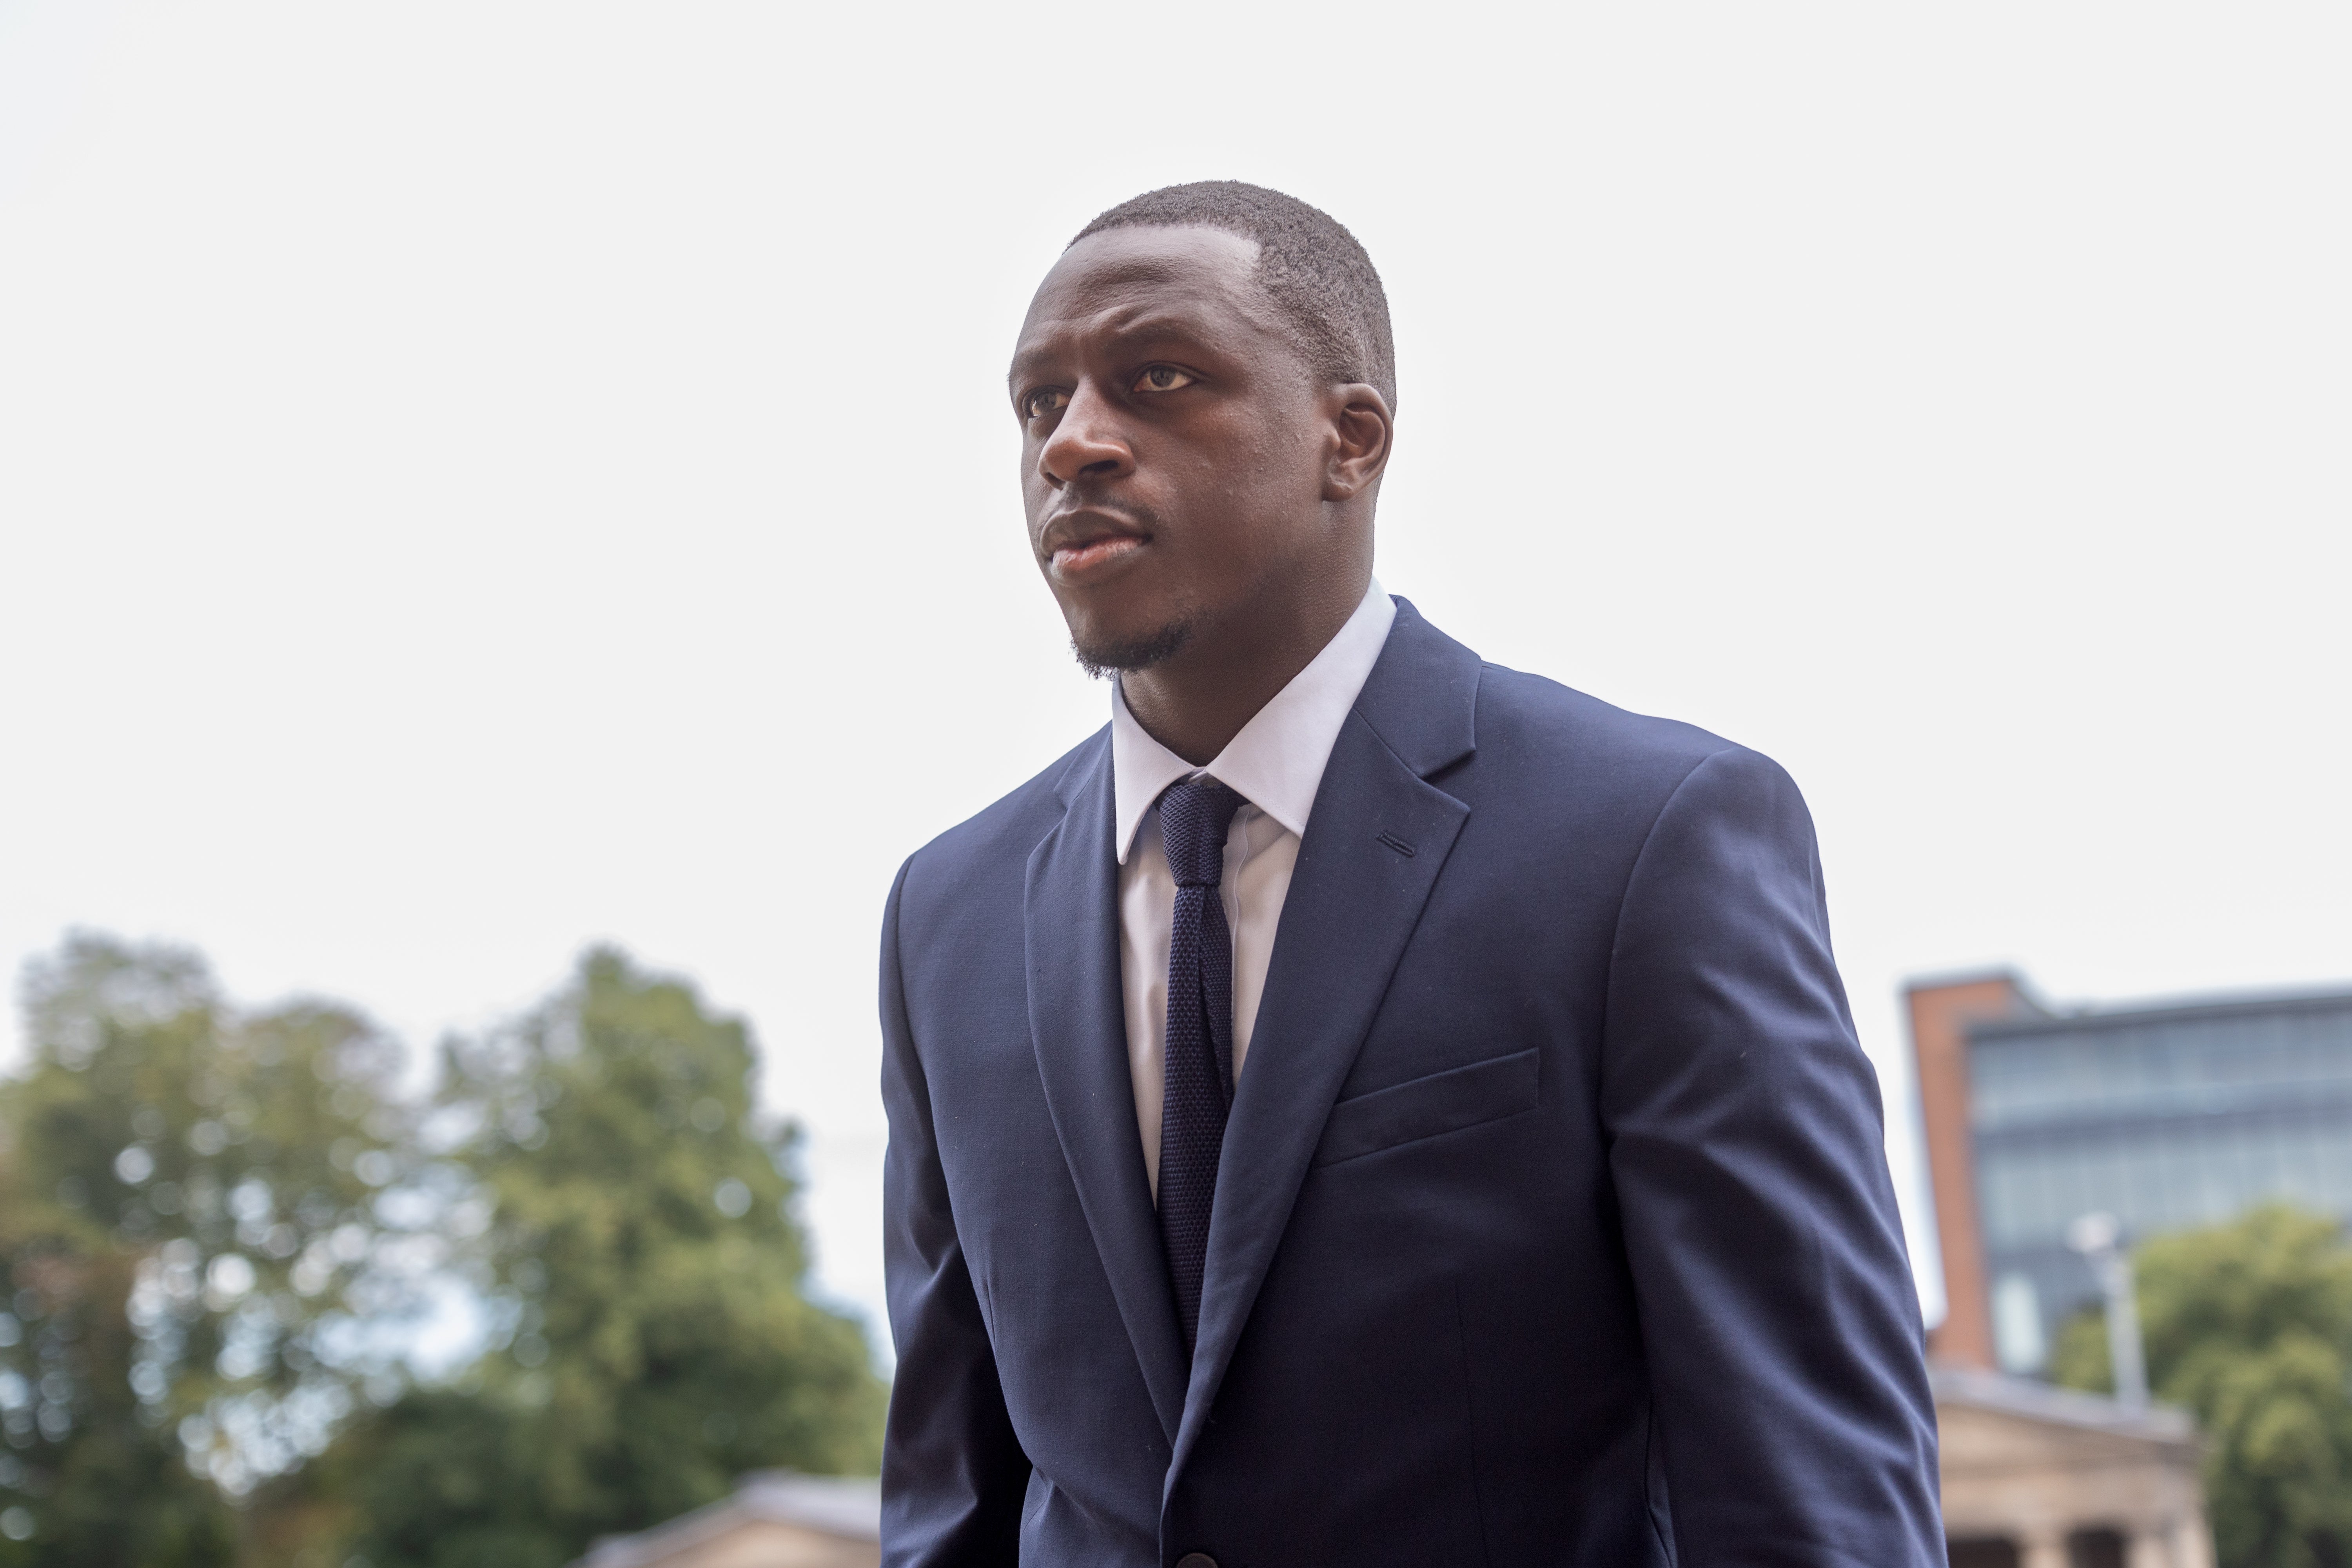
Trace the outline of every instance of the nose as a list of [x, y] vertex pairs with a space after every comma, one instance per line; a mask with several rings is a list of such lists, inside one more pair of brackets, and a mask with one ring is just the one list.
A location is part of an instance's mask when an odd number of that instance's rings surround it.
[[1081, 381], [1037, 458], [1039, 475], [1054, 488], [1062, 488], [1079, 479], [1106, 479], [1119, 478], [1134, 471], [1134, 456], [1119, 423], [1116, 407], [1101, 395], [1090, 381]]

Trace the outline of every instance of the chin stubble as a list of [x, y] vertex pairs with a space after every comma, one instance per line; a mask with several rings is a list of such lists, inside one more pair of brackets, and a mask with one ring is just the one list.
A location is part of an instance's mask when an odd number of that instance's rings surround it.
[[1196, 629], [1197, 621], [1188, 616], [1170, 623], [1148, 636], [1119, 642], [1081, 643], [1074, 635], [1071, 647], [1077, 662], [1090, 678], [1106, 679], [1117, 672], [1148, 669], [1171, 658], [1188, 643]]

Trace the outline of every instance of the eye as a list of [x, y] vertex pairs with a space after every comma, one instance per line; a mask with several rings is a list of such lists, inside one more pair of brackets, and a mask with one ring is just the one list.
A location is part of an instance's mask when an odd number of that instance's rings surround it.
[[1171, 365], [1153, 365], [1143, 370], [1137, 378], [1133, 391], [1146, 393], [1161, 393], [1178, 390], [1193, 384], [1196, 379], [1188, 373]]
[[1071, 396], [1066, 390], [1047, 389], [1031, 393], [1024, 397], [1023, 406], [1024, 418], [1033, 421], [1059, 411], [1067, 405]]

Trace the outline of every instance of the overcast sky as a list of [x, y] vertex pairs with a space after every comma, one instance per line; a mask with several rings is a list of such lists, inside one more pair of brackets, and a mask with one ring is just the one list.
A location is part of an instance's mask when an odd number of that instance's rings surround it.
[[2064, 1001], [2341, 981], [2352, 974], [2347, 582], [2352, 564], [2352, 12], [2333, 6], [990, 7], [0, 1], [0, 952], [13, 968], [76, 925], [197, 944], [240, 998], [320, 992], [362, 1005], [417, 1046], [532, 1001], [597, 939], [695, 977], [765, 1043], [768, 1100], [804, 1120], [822, 1282], [846, 1301], [880, 1301], [875, 928], [898, 860], [1057, 756], [1106, 717], [1024, 551], [1003, 366], [1030, 290], [1068, 236], [1105, 205], [1161, 183], [1234, 176], [1288, 189], [1348, 223], [1383, 271], [1398, 331], [1402, 418], [1379, 522], [1381, 579], [1486, 657], [1713, 729], [1785, 763], [1817, 816], [1844, 973], [1882, 1079], [1928, 1310], [1940, 1310], [1896, 994], [1908, 975], [2011, 963]]

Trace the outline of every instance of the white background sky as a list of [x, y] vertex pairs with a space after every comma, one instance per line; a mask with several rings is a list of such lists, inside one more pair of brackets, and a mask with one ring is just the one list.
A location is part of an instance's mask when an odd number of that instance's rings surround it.
[[804, 1120], [823, 1283], [869, 1308], [880, 1300], [874, 931], [889, 876], [905, 853], [1031, 774], [1104, 718], [1024, 550], [1003, 365], [1031, 288], [1072, 231], [1125, 195], [1183, 178], [1251, 178], [1325, 205], [1366, 242], [1391, 291], [1402, 415], [1381, 517], [1381, 576], [1484, 655], [1767, 750], [1805, 786], [1820, 825], [1844, 971], [1887, 1098], [1929, 1310], [1939, 1309], [1896, 994], [1906, 976], [2006, 962], [2070, 1000], [2341, 980], [2352, 972], [2347, 581], [2352, 563], [2352, 12], [2323, 5], [863, 7], [0, 0], [0, 961], [16, 966], [76, 925], [199, 944], [240, 997], [317, 991], [363, 1005], [417, 1046], [532, 1001], [597, 938], [695, 977], [765, 1042], [768, 1100]]

